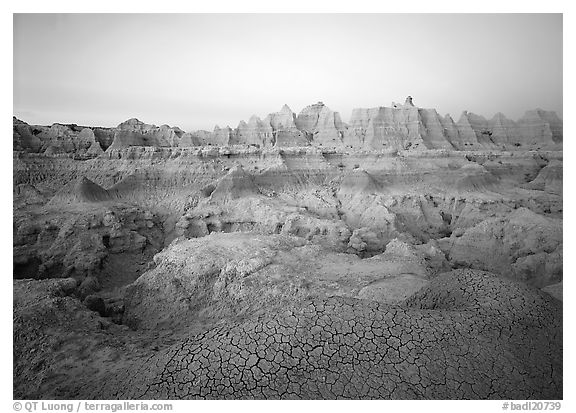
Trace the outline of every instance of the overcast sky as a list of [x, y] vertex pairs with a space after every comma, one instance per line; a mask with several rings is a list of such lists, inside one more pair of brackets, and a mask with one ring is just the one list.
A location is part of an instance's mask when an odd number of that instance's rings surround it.
[[437, 109], [442, 115], [449, 113], [457, 120], [464, 109], [490, 118], [499, 111], [516, 120], [528, 109], [540, 108], [557, 111], [562, 117], [562, 18], [561, 14], [535, 15], [438, 14], [419, 15], [367, 14], [249, 15], [174, 15], [14, 14], [14, 115], [32, 124], [73, 123], [84, 125], [114, 126], [131, 117], [159, 125], [167, 124], [185, 129], [213, 129], [214, 125], [236, 127], [241, 119], [247, 120], [253, 114], [263, 117], [287, 104], [297, 113], [305, 106], [321, 100], [348, 121], [352, 108], [386, 106], [412, 95], [417, 106]]

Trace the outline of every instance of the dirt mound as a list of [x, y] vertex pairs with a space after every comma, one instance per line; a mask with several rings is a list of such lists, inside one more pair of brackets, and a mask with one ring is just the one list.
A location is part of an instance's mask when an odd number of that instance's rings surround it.
[[491, 173], [480, 165], [474, 164], [467, 165], [460, 169], [464, 176], [456, 181], [456, 189], [460, 192], [474, 192], [489, 191], [495, 187], [499, 182], [499, 178]]
[[111, 198], [107, 191], [103, 188], [97, 184], [85, 177], [80, 177], [74, 186], [74, 191], [79, 199], [86, 202], [96, 202], [107, 201]]
[[112, 194], [101, 186], [84, 176], [78, 178], [70, 181], [59, 190], [56, 193], [49, 201], [47, 206], [51, 208], [59, 208], [63, 206], [67, 206], [87, 203], [92, 204], [110, 201], [112, 198]]
[[559, 314], [560, 306], [536, 288], [529, 286], [524, 283], [497, 276], [489, 272], [469, 269], [460, 269], [437, 275], [430, 284], [416, 293], [406, 300], [405, 306], [422, 309], [475, 311], [485, 313], [497, 313], [499, 317], [507, 317], [519, 322], [534, 323], [541, 326], [545, 326], [547, 321], [555, 325], [562, 320], [553, 320]]
[[137, 362], [105, 384], [103, 394], [110, 398], [183, 399], [208, 398], [253, 399], [316, 398], [467, 399], [562, 399], [562, 359], [561, 308], [556, 301], [539, 291], [486, 273], [469, 271], [457, 271], [440, 276], [400, 307], [341, 297], [311, 301], [302, 306], [248, 321], [239, 325], [227, 325], [188, 339], [156, 354], [145, 362]]
[[370, 174], [364, 170], [357, 169], [346, 174], [342, 181], [338, 195], [341, 196], [353, 196], [357, 194], [371, 194], [379, 192], [379, 186], [375, 179]]
[[548, 193], [559, 194], [561, 195], [563, 190], [563, 166], [561, 161], [553, 160], [548, 165], [541, 169], [536, 178], [524, 186], [529, 189], [544, 191]]
[[[480, 271], [458, 270], [440, 275], [400, 306], [391, 306], [371, 301], [342, 297], [314, 299], [234, 324], [224, 324], [203, 333], [186, 335], [187, 327], [182, 328], [172, 344], [139, 332], [130, 334], [86, 308], [72, 295], [76, 285], [75, 280], [18, 281], [14, 282], [15, 397], [107, 399], [196, 399], [200, 398], [253, 399], [331, 399], [340, 398], [367, 399], [562, 399], [562, 309], [558, 301], [536, 289]], [[29, 364], [36, 366], [34, 375], [27, 373]], [[71, 370], [70, 365], [83, 366]]]
[[171, 127], [167, 125], [157, 126], [144, 123], [135, 118], [132, 118], [118, 125], [115, 131], [113, 140], [107, 151], [109, 151], [136, 146], [171, 147], [178, 147], [184, 132], [177, 127]]

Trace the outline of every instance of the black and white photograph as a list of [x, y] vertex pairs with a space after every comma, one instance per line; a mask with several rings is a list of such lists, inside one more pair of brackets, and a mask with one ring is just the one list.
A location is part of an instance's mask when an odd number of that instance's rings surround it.
[[137, 13], [128, 13], [13, 13], [12, 304], [12, 400], [6, 411], [72, 411], [111, 410], [97, 401], [134, 403], [136, 410], [172, 410], [172, 400], [432, 400], [499, 401], [486, 411], [527, 410], [560, 410], [567, 389], [563, 384], [563, 13]]

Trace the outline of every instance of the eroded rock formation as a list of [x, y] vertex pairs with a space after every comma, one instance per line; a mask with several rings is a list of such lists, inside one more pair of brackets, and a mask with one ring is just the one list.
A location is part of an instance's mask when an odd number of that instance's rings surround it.
[[515, 122], [498, 113], [491, 120], [465, 111], [457, 122], [430, 109], [418, 108], [410, 97], [402, 104], [354, 111], [349, 125], [320, 101], [296, 114], [287, 106], [263, 118], [255, 116], [233, 128], [186, 132], [176, 127], [150, 125], [133, 118], [110, 129], [70, 125], [34, 126], [13, 118], [14, 396], [20, 398], [449, 398], [562, 399], [563, 172], [562, 123], [554, 114], [537, 109]]
[[[365, 109], [354, 109], [348, 125], [342, 122], [339, 113], [331, 110], [321, 102], [306, 107], [297, 115], [285, 104], [279, 112], [271, 113], [263, 119], [253, 115], [248, 122], [240, 121], [237, 128], [215, 126], [213, 131], [196, 131], [186, 132], [177, 127], [148, 125], [134, 118], [126, 121], [111, 129], [93, 128], [94, 139], [85, 129], [81, 131], [76, 125], [65, 125], [55, 124], [50, 127], [30, 126], [14, 117], [14, 149], [33, 152], [42, 151], [48, 154], [71, 153], [84, 154], [96, 138], [103, 150], [138, 146], [171, 147], [251, 145], [262, 148], [275, 147], [318, 146], [330, 148], [362, 150], [398, 150], [431, 149], [464, 150], [558, 150], [562, 148], [563, 131], [562, 120], [553, 112], [540, 109], [528, 111], [516, 122], [508, 119], [498, 111], [491, 120], [464, 110], [457, 123], [448, 115], [441, 117], [435, 109], [428, 109], [416, 107], [409, 95], [403, 105], [393, 102], [391, 106]], [[99, 154], [99, 150], [95, 147], [88, 152], [90, 156]]]

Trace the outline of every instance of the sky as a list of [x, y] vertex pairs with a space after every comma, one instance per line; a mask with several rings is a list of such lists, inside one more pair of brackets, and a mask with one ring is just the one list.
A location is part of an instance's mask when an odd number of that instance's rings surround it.
[[417, 107], [436, 108], [441, 115], [450, 113], [456, 121], [464, 109], [491, 118], [497, 111], [517, 120], [527, 110], [538, 108], [556, 111], [562, 118], [562, 14], [14, 14], [13, 47], [13, 115], [31, 124], [73, 123], [92, 126], [114, 126], [129, 118], [135, 117], [147, 123], [176, 125], [185, 130], [213, 129], [215, 125], [235, 127], [255, 113], [262, 118], [287, 104], [296, 114], [306, 106], [321, 101], [348, 121], [353, 108], [386, 106], [412, 96]]

